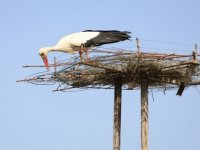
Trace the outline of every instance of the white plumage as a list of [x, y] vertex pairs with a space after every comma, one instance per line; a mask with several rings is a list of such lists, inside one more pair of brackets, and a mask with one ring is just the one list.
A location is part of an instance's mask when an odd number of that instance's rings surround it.
[[[74, 46], [80, 47], [82, 43], [83, 44], [86, 43], [88, 40], [93, 39], [93, 38], [98, 36], [101, 33], [97, 32], [77, 32], [79, 33], [75, 33], [65, 36], [62, 38], [61, 39], [56, 45], [56, 47]], [[67, 42], [70, 45], [66, 45]]]
[[67, 35], [60, 39], [56, 45], [51, 47], [44, 47], [39, 50], [39, 54], [42, 58], [47, 69], [49, 69], [49, 66], [47, 57], [47, 53], [51, 51], [59, 51], [68, 53], [72, 53], [76, 51], [78, 51], [80, 55], [81, 58], [84, 51], [88, 57], [87, 49], [92, 47], [95, 46], [99, 46], [104, 44], [113, 43], [126, 40], [131, 38], [131, 37], [129, 34], [131, 33], [126, 31], [108, 30], [107, 31], [101, 30], [87, 30], [85, 31], [84, 31]]

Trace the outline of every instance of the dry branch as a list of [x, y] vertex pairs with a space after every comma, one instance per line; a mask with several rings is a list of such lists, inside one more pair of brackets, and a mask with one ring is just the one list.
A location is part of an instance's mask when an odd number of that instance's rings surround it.
[[[59, 83], [59, 87], [55, 91], [66, 91], [67, 89], [80, 88], [107, 88], [113, 86], [117, 79], [121, 81], [123, 85], [123, 89], [134, 89], [140, 87], [140, 79], [141, 75], [146, 74], [148, 78], [149, 86], [150, 87], [160, 88], [174, 86], [178, 86], [183, 82], [186, 86], [193, 85], [200, 85], [200, 71], [198, 59], [196, 57], [199, 57], [199, 53], [194, 59], [194, 54], [188, 55], [175, 54], [149, 53], [140, 51], [140, 53], [131, 51], [105, 50], [95, 50], [90, 53], [94, 56], [87, 60], [81, 60], [76, 57], [72, 59], [60, 62], [56, 59], [55, 63], [50, 65], [50, 66], [54, 68], [54, 72], [37, 74], [31, 77], [22, 80], [18, 80], [18, 82], [29, 82], [37, 84], [48, 83]], [[45, 67], [42, 65], [26, 65], [25, 67]]]

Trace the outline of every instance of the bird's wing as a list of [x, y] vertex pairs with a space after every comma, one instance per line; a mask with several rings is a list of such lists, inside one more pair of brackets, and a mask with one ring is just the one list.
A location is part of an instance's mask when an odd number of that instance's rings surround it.
[[120, 42], [121, 41], [128, 40], [132, 37], [128, 34], [132, 33], [127, 31], [110, 30], [86, 30], [82, 32], [85, 33], [90, 33], [90, 34], [95, 32], [99, 33], [98, 35], [86, 41], [85, 46], [88, 47], [95, 46], [99, 46], [104, 44]]
[[71, 45], [71, 46], [75, 46], [79, 47], [83, 44], [86, 44], [87, 41], [89, 41], [94, 38], [98, 36], [99, 34], [99, 32], [80, 32], [72, 34], [67, 37]]

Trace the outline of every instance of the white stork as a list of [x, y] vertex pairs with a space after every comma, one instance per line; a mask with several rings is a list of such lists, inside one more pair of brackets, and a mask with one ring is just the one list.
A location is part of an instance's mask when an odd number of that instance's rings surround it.
[[46, 47], [42, 48], [39, 50], [39, 54], [42, 58], [47, 69], [48, 70], [49, 70], [49, 66], [48, 62], [47, 53], [53, 51], [59, 51], [68, 53], [72, 53], [76, 51], [78, 51], [80, 55], [81, 59], [82, 57], [82, 53], [85, 52], [87, 57], [88, 57], [88, 54], [87, 49], [105, 44], [111, 43], [115, 43], [121, 41], [127, 40], [131, 38], [132, 37], [128, 34], [132, 33], [127, 31], [107, 30], [86, 30], [84, 31], [67, 35], [60, 39], [56, 45], [52, 47]]

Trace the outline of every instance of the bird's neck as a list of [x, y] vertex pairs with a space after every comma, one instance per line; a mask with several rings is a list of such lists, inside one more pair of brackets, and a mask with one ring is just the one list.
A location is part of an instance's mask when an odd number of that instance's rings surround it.
[[56, 46], [52, 46], [54, 47], [44, 47], [44, 49], [48, 52], [55, 51], [62, 52], [73, 53], [74, 52], [72, 48], [70, 48], [66, 47], [68, 48], [63, 48]]
[[48, 52], [52, 51], [56, 51], [55, 47], [45, 47], [46, 51]]

